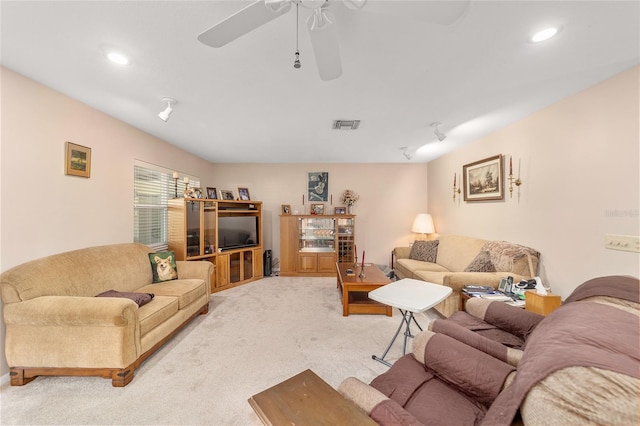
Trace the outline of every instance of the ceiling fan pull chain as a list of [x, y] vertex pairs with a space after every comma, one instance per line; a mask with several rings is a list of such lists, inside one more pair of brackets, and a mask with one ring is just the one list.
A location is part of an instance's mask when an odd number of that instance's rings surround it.
[[299, 32], [299, 22], [298, 24], [299, 18], [299, 5], [300, 4], [296, 3], [296, 47], [294, 63], [294, 68], [297, 69], [301, 68], [301, 63], [299, 59], [299, 48], [298, 44]]

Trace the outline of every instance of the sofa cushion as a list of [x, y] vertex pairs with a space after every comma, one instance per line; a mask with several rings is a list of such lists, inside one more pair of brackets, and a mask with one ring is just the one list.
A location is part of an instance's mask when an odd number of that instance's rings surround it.
[[415, 241], [411, 249], [410, 253], [409, 258], [413, 260], [418, 260], [422, 261], [435, 263], [436, 261], [439, 242], [438, 240], [433, 240], [429, 241]]
[[96, 297], [114, 297], [127, 298], [133, 300], [138, 306], [142, 306], [150, 302], [154, 297], [154, 293], [147, 293], [125, 292], [121, 292], [114, 290], [109, 290], [96, 295]]
[[439, 241], [437, 263], [451, 271], [462, 272], [478, 254], [487, 241], [471, 237], [452, 235], [444, 235], [439, 237]]
[[156, 296], [153, 302], [141, 307], [138, 311], [138, 315], [140, 326], [140, 330], [141, 336], [143, 336], [170, 318], [178, 312], [178, 300], [176, 297]]
[[177, 298], [179, 303], [179, 309], [182, 309], [198, 299], [202, 296], [207, 294], [204, 280], [200, 279], [179, 279], [157, 284], [151, 284], [136, 290], [142, 292], [153, 291], [158, 296], [172, 296]]
[[153, 276], [153, 282], [155, 283], [168, 281], [177, 279], [178, 277], [175, 253], [172, 251], [165, 251], [167, 252], [149, 253], [149, 258], [151, 265]]
[[464, 272], [496, 272], [496, 268], [492, 261], [491, 255], [488, 251], [482, 250], [464, 270]]

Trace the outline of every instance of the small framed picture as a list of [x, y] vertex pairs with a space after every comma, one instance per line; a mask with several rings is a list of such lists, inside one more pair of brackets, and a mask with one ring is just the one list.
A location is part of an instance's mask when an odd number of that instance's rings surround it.
[[237, 190], [238, 188], [239, 199], [242, 201], [249, 201], [250, 199], [249, 191], [248, 188], [244, 188], [238, 187]]
[[223, 200], [228, 200], [232, 201], [234, 200], [234, 196], [233, 191], [229, 190], [220, 190], [220, 199]]
[[207, 198], [210, 199], [216, 199], [218, 198], [217, 193], [217, 189], [214, 187], [208, 187], [206, 188], [207, 194]]
[[324, 215], [324, 204], [314, 204], [312, 203], [310, 207], [310, 211], [312, 215]]
[[65, 174], [68, 175], [90, 178], [91, 166], [91, 148], [75, 144], [71, 142], [66, 142]]
[[281, 214], [284, 215], [291, 215], [291, 206], [289, 205], [284, 204], [282, 205], [281, 206]]
[[335, 207], [335, 214], [338, 215], [346, 214], [346, 208], [344, 207]]

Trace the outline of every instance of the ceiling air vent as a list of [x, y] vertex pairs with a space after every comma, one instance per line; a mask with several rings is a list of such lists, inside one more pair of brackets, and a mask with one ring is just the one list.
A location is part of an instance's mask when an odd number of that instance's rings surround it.
[[359, 127], [360, 121], [361, 120], [334, 120], [333, 123], [333, 129], [345, 130], [355, 130]]

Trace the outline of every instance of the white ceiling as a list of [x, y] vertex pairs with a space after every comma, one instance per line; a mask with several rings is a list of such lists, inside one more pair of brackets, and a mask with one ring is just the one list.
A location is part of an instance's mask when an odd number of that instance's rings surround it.
[[[339, 29], [343, 74], [337, 80], [320, 81], [304, 22], [311, 11], [300, 8], [300, 46], [302, 69], [293, 69], [296, 19], [295, 9], [221, 48], [211, 48], [196, 40], [199, 34], [251, 2], [243, 1], [1, 1], [1, 64], [214, 163], [407, 162], [400, 147], [420, 148], [410, 162], [427, 162], [640, 62], [640, 1], [472, 1], [460, 19], [448, 26], [431, 23], [428, 15], [435, 2], [370, 1], [362, 10], [349, 10], [340, 2], [332, 6]], [[531, 44], [527, 39], [534, 31], [551, 24], [563, 26], [561, 34], [543, 44]], [[102, 52], [109, 46], [128, 54], [132, 64], [123, 67], [108, 63]], [[358, 131], [331, 130], [333, 119], [361, 119]], [[167, 124], [156, 116], [163, 109], [162, 96], [179, 100]], [[439, 121], [448, 137], [444, 142], [438, 142], [429, 124]]]

